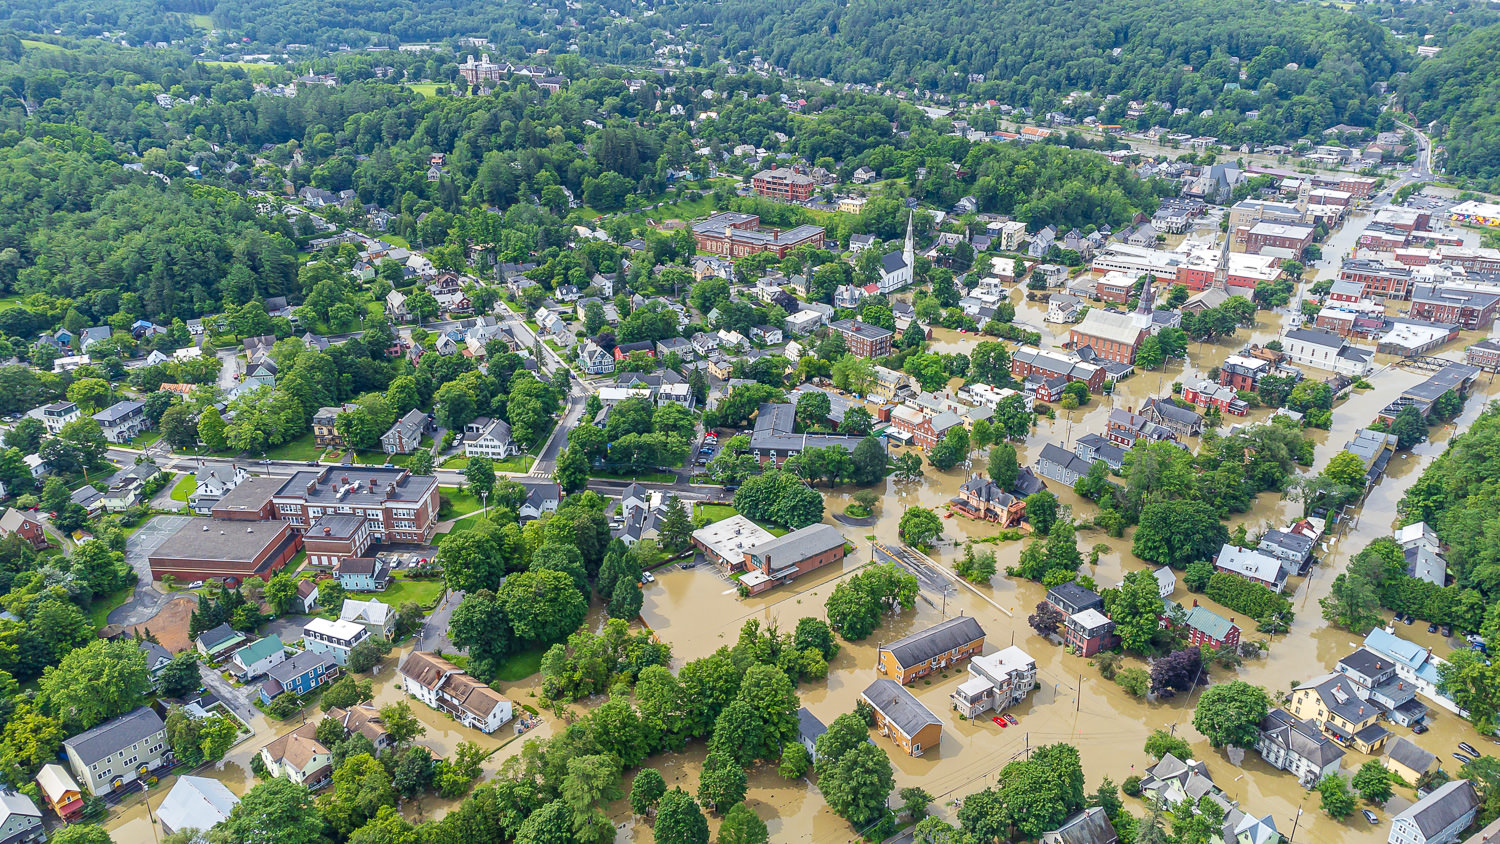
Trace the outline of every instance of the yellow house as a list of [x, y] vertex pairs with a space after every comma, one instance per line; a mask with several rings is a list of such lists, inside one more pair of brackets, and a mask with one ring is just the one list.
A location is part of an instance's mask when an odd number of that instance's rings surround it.
[[1401, 776], [1405, 782], [1414, 783], [1433, 766], [1436, 756], [1404, 738], [1397, 737], [1390, 745], [1386, 755], [1382, 761], [1389, 770]]
[[880, 401], [893, 401], [898, 393], [904, 388], [910, 392], [911, 379], [905, 374], [878, 365], [873, 367], [874, 379], [869, 389], [869, 396]]
[[1370, 755], [1376, 755], [1392, 735], [1378, 721], [1384, 710], [1374, 702], [1362, 699], [1356, 692], [1356, 686], [1344, 676], [1330, 673], [1316, 678], [1292, 691], [1288, 711], [1299, 720], [1309, 720], [1319, 725], [1324, 733], [1340, 744]]

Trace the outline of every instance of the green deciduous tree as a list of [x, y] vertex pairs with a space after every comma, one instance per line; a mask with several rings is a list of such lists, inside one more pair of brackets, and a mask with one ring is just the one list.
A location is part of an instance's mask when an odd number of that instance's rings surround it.
[[1213, 747], [1231, 746], [1246, 748], [1253, 747], [1259, 735], [1258, 726], [1269, 710], [1269, 699], [1264, 689], [1242, 681], [1234, 681], [1212, 685], [1202, 693], [1195, 708], [1193, 724], [1196, 729], [1208, 738]]

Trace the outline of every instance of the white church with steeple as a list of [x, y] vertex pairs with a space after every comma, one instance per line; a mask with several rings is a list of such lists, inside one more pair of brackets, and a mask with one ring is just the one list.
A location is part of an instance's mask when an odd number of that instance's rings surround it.
[[878, 285], [880, 294], [888, 294], [907, 286], [913, 282], [915, 257], [913, 232], [914, 212], [909, 212], [908, 226], [903, 249], [899, 252], [894, 251], [881, 256], [881, 276]]

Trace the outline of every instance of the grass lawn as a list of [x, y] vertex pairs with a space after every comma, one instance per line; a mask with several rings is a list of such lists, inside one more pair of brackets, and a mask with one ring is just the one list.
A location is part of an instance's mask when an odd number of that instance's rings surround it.
[[397, 572], [385, 591], [378, 598], [393, 607], [399, 607], [403, 602], [412, 601], [425, 608], [434, 607], [442, 594], [444, 587], [443, 579], [412, 580]]
[[20, 294], [4, 297], [0, 297], [0, 310], [20, 306], [25, 296]]
[[20, 43], [24, 48], [48, 51], [65, 51], [64, 47], [50, 43], [41, 41], [26, 39], [20, 39]]
[[438, 87], [446, 85], [451, 92], [452, 86], [445, 83], [429, 82], [423, 82], [421, 83], [407, 83], [406, 87], [410, 88], [414, 91], [421, 94], [425, 97], [434, 97]]
[[451, 519], [470, 514], [481, 509], [483, 505], [477, 496], [466, 490], [461, 492], [455, 487], [440, 487], [440, 508], [439, 519], [444, 520]]
[[96, 598], [89, 611], [88, 615], [90, 622], [96, 630], [102, 628], [107, 624], [108, 614], [123, 604], [133, 595], [134, 586], [128, 586]]
[[214, 28], [213, 22], [211, 16], [204, 14], [192, 14], [188, 16], [191, 23], [196, 27], [207, 30], [210, 30]]
[[160, 440], [161, 432], [155, 429], [144, 432], [132, 440], [129, 445], [133, 448], [146, 449], [153, 445]]
[[713, 211], [714, 202], [712, 194], [705, 196], [694, 196], [676, 201], [644, 213], [649, 216], [661, 219], [679, 219], [688, 220], [707, 215]]
[[531, 454], [524, 454], [493, 462], [493, 469], [497, 472], [508, 472], [521, 473], [528, 472], [537, 459]]
[[617, 473], [597, 471], [590, 473], [591, 478], [664, 483], [670, 483], [676, 480], [676, 476], [668, 473], [658, 472], [624, 473]]
[[[365, 453], [357, 453], [355, 457], [356, 465], [383, 465], [387, 463], [401, 467], [408, 466], [414, 454], [405, 454], [389, 455], [379, 450]], [[419, 448], [429, 450], [435, 442], [430, 436], [423, 436]]]
[[544, 653], [544, 649], [535, 648], [513, 654], [499, 665], [496, 674], [498, 680], [506, 682], [518, 682], [534, 675], [540, 671], [540, 666]]
[[696, 504], [693, 515], [695, 520], [699, 517], [706, 517], [709, 524], [719, 522], [734, 515], [738, 512], [730, 505], [715, 504]]
[[[693, 515], [695, 520], [699, 517], [707, 517], [710, 524], [726, 519], [738, 513], [731, 505], [715, 504], [700, 504], [694, 506]], [[763, 522], [754, 522], [774, 536], [783, 536], [791, 531], [787, 528]]]
[[469, 458], [465, 455], [459, 454], [447, 458], [440, 464], [440, 468], [453, 469], [461, 471], [467, 467]]
[[190, 496], [196, 491], [197, 483], [195, 474], [184, 474], [178, 481], [173, 488], [170, 496], [172, 500], [184, 503], [188, 503]]
[[314, 434], [310, 431], [303, 436], [282, 445], [267, 452], [266, 457], [273, 460], [317, 460], [324, 451], [322, 447], [315, 445]]

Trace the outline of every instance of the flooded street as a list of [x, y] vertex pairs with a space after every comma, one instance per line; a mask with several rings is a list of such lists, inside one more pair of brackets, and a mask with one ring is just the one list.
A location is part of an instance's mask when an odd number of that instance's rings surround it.
[[[861, 691], [877, 676], [873, 668], [878, 644], [926, 628], [946, 617], [963, 613], [978, 618], [988, 636], [986, 651], [1017, 644], [1038, 660], [1039, 688], [1015, 713], [1021, 723], [1004, 730], [987, 721], [959, 721], [946, 699], [964, 676], [962, 668], [918, 682], [910, 690], [945, 722], [941, 744], [919, 758], [902, 757], [891, 743], [875, 737], [892, 755], [899, 787], [921, 785], [937, 798], [936, 812], [953, 820], [952, 799], [993, 784], [1002, 766], [1035, 746], [1064, 740], [1080, 748], [1090, 790], [1106, 775], [1117, 784], [1151, 764], [1141, 745], [1153, 729], [1171, 729], [1191, 742], [1197, 757], [1206, 761], [1217, 784], [1248, 813], [1272, 816], [1285, 836], [1302, 808], [1296, 840], [1332, 844], [1384, 840], [1390, 817], [1410, 805], [1413, 795], [1403, 788], [1379, 814], [1382, 824], [1374, 829], [1357, 815], [1341, 823], [1327, 817], [1291, 774], [1272, 769], [1255, 754], [1215, 750], [1190, 726], [1196, 695], [1149, 703], [1131, 698], [1088, 663], [1035, 635], [1025, 620], [1045, 594], [1039, 584], [1004, 577], [1003, 568], [1015, 562], [1025, 542], [1000, 542], [994, 546], [1002, 573], [984, 586], [955, 585], [946, 596], [925, 590], [913, 611], [889, 619], [866, 642], [843, 643], [826, 682], [800, 687], [803, 703], [825, 722], [852, 709]], [[922, 480], [886, 480], [873, 527], [839, 526], [858, 549], [839, 572], [820, 571], [790, 586], [742, 601], [712, 568], [667, 572], [648, 592], [643, 616], [673, 647], [677, 665], [733, 643], [744, 620], [754, 617], [788, 631], [805, 615], [819, 616], [835, 582], [871, 560], [869, 538], [896, 544], [899, 515], [911, 505], [943, 511], [969, 472], [984, 472], [984, 456], [976, 452], [971, 465], [943, 472], [928, 466]], [[1212, 669], [1213, 682], [1241, 678], [1283, 695], [1292, 683], [1326, 673], [1363, 638], [1325, 626], [1318, 603], [1349, 558], [1373, 539], [1391, 534], [1400, 498], [1428, 463], [1444, 449], [1456, 426], [1433, 427], [1429, 441], [1396, 458], [1357, 516], [1318, 553], [1323, 563], [1288, 586], [1298, 616], [1289, 633], [1274, 637], [1268, 653], [1235, 670]], [[1017, 451], [1027, 466], [1048, 441], [1070, 446], [1082, 433], [1101, 433], [1112, 407], [1137, 408], [1148, 398], [1170, 395], [1173, 382], [1199, 377], [1248, 342], [1263, 344], [1279, 335], [1284, 313], [1260, 312], [1257, 325], [1222, 343], [1192, 343], [1185, 360], [1173, 360], [1159, 372], [1141, 372], [1117, 385], [1114, 396], [1094, 397], [1087, 406], [1043, 420]], [[1372, 390], [1355, 391], [1334, 406], [1332, 430], [1307, 430], [1316, 447], [1313, 472], [1322, 468], [1393, 396], [1428, 377], [1380, 356]], [[850, 832], [844, 824], [791, 798], [779, 780], [753, 777], [750, 801], [776, 810], [769, 823], [775, 841], [849, 840]], [[1103, 587], [1116, 586], [1126, 572], [1146, 565], [1130, 554], [1130, 532], [1118, 539], [1092, 529], [1078, 532], [1079, 550], [1101, 549], [1097, 565], [1084, 567]], [[1419, 737], [1398, 726], [1391, 729], [1445, 759], [1459, 740], [1489, 746], [1467, 723], [1434, 705], [1430, 732]], [[1228, 522], [1231, 529], [1243, 523], [1252, 534], [1301, 518], [1302, 504], [1268, 493]], [[994, 525], [956, 517], [944, 520], [944, 538], [930, 556], [950, 566], [967, 540], [996, 535]], [[1045, 303], [1025, 301], [1020, 290], [1012, 292], [1018, 322], [1043, 332], [1045, 345], [1059, 346], [1069, 327], [1044, 323]], [[984, 338], [935, 328], [932, 349], [947, 353], [967, 351]], [[1494, 384], [1481, 381], [1456, 427], [1465, 428], [1498, 393]], [[1420, 625], [1398, 625], [1397, 634], [1445, 654], [1451, 647]], [[1086, 517], [1094, 507], [1057, 482], [1048, 485], [1061, 501]], [[849, 503], [850, 487], [826, 492], [827, 523]], [[1472, 332], [1437, 353], [1457, 360], [1465, 346], [1481, 337]], [[1342, 766], [1350, 774], [1368, 758], [1349, 750]], [[1264, 421], [1273, 411], [1258, 409], [1230, 424]], [[1237, 613], [1196, 595], [1198, 601], [1229, 619]], [[672, 759], [673, 769], [697, 764], [690, 754]], [[1181, 585], [1172, 599], [1188, 604], [1195, 598]], [[622, 830], [619, 841], [649, 841], [637, 832]], [[1252, 623], [1245, 625], [1248, 640], [1265, 640]], [[1128, 800], [1127, 806], [1139, 814], [1143, 804]]]
[[[1390, 818], [1411, 803], [1411, 791], [1400, 788], [1374, 828], [1356, 814], [1342, 823], [1329, 819], [1291, 774], [1271, 769], [1253, 752], [1213, 750], [1191, 725], [1195, 694], [1152, 703], [1130, 697], [1087, 661], [1036, 635], [1025, 621], [1045, 592], [1041, 585], [1004, 576], [1028, 540], [993, 543], [1001, 573], [986, 585], [954, 583], [945, 591], [923, 590], [914, 609], [891, 617], [863, 643], [843, 642], [826, 679], [799, 687], [802, 703], [826, 723], [852, 709], [861, 692], [873, 679], [878, 646], [959, 614], [976, 617], [987, 633], [987, 653], [1014, 644], [1026, 650], [1038, 663], [1038, 688], [1026, 702], [1010, 710], [1020, 721], [1010, 728], [956, 718], [947, 697], [967, 674], [962, 666], [917, 682], [909, 690], [944, 721], [942, 740], [919, 758], [903, 756], [889, 740], [872, 736], [892, 757], [898, 788], [919, 784], [935, 797], [933, 812], [954, 821], [954, 800], [995, 783], [1000, 769], [1035, 746], [1065, 741], [1080, 749], [1090, 792], [1106, 775], [1117, 784], [1152, 764], [1141, 747], [1152, 730], [1167, 729], [1189, 741], [1222, 790], [1249, 814], [1272, 816], [1284, 836], [1297, 824], [1296, 841], [1339, 844], [1384, 840]], [[673, 650], [673, 668], [735, 643], [743, 623], [752, 618], [790, 632], [802, 616], [825, 617], [824, 604], [835, 585], [872, 560], [871, 541], [897, 546], [900, 515], [914, 505], [940, 513], [969, 474], [984, 472], [985, 454], [976, 451], [971, 462], [945, 472], [928, 466], [917, 481], [884, 480], [872, 526], [850, 527], [833, 518], [849, 504], [854, 487], [825, 490], [825, 522], [837, 526], [856, 548], [840, 568], [819, 569], [792, 584], [741, 600], [730, 581], [711, 566], [661, 569], [646, 590], [642, 618]], [[1325, 626], [1318, 603], [1349, 559], [1373, 539], [1391, 534], [1400, 498], [1453, 435], [1471, 422], [1500, 389], [1482, 379], [1456, 425], [1434, 427], [1427, 442], [1396, 458], [1357, 514], [1319, 545], [1320, 564], [1287, 586], [1298, 616], [1289, 632], [1271, 639], [1268, 652], [1235, 670], [1211, 669], [1213, 683], [1242, 678], [1283, 696], [1291, 685], [1324, 673], [1357, 647], [1361, 637]], [[1264, 344], [1281, 334], [1288, 313], [1258, 312], [1256, 324], [1219, 343], [1198, 343], [1157, 371], [1140, 371], [1078, 409], [1042, 419], [1017, 449], [1022, 465], [1031, 465], [1047, 442], [1070, 448], [1081, 434], [1102, 433], [1112, 408], [1137, 409], [1149, 399], [1171, 395], [1173, 384], [1201, 377], [1248, 343]], [[853, 830], [829, 811], [809, 780], [784, 781], [771, 766], [752, 769], [747, 802], [768, 824], [773, 842], [849, 842]], [[1396, 395], [1428, 377], [1381, 355], [1371, 390], [1355, 391], [1334, 406], [1332, 430], [1307, 430], [1315, 446], [1314, 474]], [[530, 738], [550, 736], [560, 725], [550, 712], [540, 727], [520, 740], [508, 724], [491, 737], [459, 727], [450, 719], [412, 700], [427, 733], [416, 741], [444, 757], [465, 739], [495, 752], [483, 766], [488, 778]], [[1130, 553], [1131, 531], [1116, 539], [1089, 527], [1077, 535], [1085, 561], [1095, 549], [1099, 559], [1083, 568], [1102, 587], [1115, 587], [1126, 573], [1146, 566]], [[208, 773], [239, 795], [254, 785], [248, 760], [262, 746], [301, 722], [269, 722], [257, 713], [254, 735]], [[1433, 704], [1427, 735], [1392, 726], [1391, 730], [1446, 760], [1459, 740], [1491, 748], [1468, 724]], [[1228, 522], [1256, 534], [1302, 517], [1301, 504], [1269, 492]], [[995, 537], [996, 526], [955, 516], [943, 519], [944, 536], [929, 554], [942, 567], [952, 566], [966, 541]], [[705, 751], [700, 741], [681, 751], [647, 759], [673, 785], [695, 793]], [[1070, 326], [1045, 323], [1046, 301], [1027, 301], [1021, 288], [1011, 291], [1017, 323], [1043, 334], [1043, 347], [1060, 347]], [[137, 794], [108, 823], [116, 842], [145, 842], [159, 839]], [[1353, 244], [1365, 212], [1334, 233], [1311, 276], [1324, 278]], [[395, 668], [408, 651], [402, 647], [384, 661], [375, 677], [375, 706], [411, 699], [397, 686]], [[653, 842], [651, 826], [634, 820], [625, 799], [608, 806], [620, 842]], [[936, 328], [931, 350], [965, 354], [986, 337]], [[439, 818], [457, 803], [429, 797], [402, 806], [410, 820]], [[536, 679], [494, 686], [520, 707], [536, 708]], [[1397, 634], [1445, 655], [1451, 646], [1419, 625], [1398, 625]], [[1090, 518], [1095, 507], [1058, 482], [1047, 486], [1077, 517]], [[1436, 353], [1454, 359], [1482, 334], [1469, 332]], [[1228, 425], [1263, 422], [1273, 411], [1262, 407]], [[1350, 774], [1367, 759], [1350, 749], [1342, 764]], [[1196, 600], [1228, 619], [1237, 613], [1197, 595]], [[1248, 640], [1266, 640], [1247, 619], [1239, 619]], [[170, 777], [150, 793], [157, 806], [173, 781]], [[1172, 599], [1188, 605], [1196, 598], [1180, 585]], [[1143, 804], [1127, 799], [1127, 808], [1141, 815]], [[1329, 374], [1308, 368], [1309, 378]], [[1125, 665], [1146, 665], [1130, 656]]]

